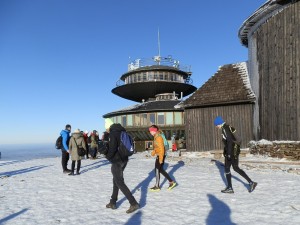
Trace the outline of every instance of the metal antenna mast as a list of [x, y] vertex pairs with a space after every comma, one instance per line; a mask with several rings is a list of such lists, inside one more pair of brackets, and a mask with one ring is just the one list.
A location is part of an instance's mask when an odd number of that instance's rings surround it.
[[158, 30], [158, 55], [160, 58], [160, 38], [159, 27]]

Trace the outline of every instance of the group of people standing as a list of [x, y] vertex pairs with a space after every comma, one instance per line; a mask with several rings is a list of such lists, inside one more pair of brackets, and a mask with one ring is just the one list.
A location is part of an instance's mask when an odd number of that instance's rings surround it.
[[[64, 130], [62, 130], [60, 134], [62, 137], [62, 146], [61, 150], [62, 154], [62, 162], [61, 160], [62, 165], [63, 173], [67, 173], [69, 175], [80, 175], [80, 171], [82, 156], [79, 156], [78, 151], [79, 148], [83, 148], [86, 153], [86, 158], [96, 159], [98, 151], [99, 141], [100, 141], [99, 137], [99, 133], [95, 130], [89, 135], [89, 131], [80, 131], [79, 129], [75, 129], [71, 136], [71, 125], [67, 123]], [[71, 165], [71, 169], [68, 169], [67, 166], [70, 156], [71, 154], [71, 159], [72, 163]], [[75, 166], [77, 160], [76, 174], [75, 171]]]

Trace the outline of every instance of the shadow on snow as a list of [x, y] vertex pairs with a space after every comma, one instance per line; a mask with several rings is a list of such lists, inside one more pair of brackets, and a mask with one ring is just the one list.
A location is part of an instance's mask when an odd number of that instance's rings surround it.
[[[86, 165], [81, 167], [81, 174], [88, 172], [88, 171], [96, 169], [109, 164], [111, 163], [107, 160], [102, 160], [91, 164]], [[85, 167], [89, 167], [90, 168], [87, 168]], [[91, 165], [93, 167], [90, 167]], [[84, 168], [86, 169], [82, 169], [83, 168]]]
[[30, 172], [37, 170], [39, 170], [50, 166], [35, 166], [31, 167], [23, 169], [12, 171], [0, 173], [0, 177], [8, 177], [17, 175]]
[[230, 217], [231, 211], [228, 205], [218, 199], [214, 196], [210, 194], [207, 194], [209, 202], [210, 202], [212, 208], [208, 215], [208, 216], [206, 220], [206, 225], [235, 225], [237, 224], [232, 222]]
[[8, 216], [3, 218], [4, 219], [0, 219], [0, 224], [1, 224], [10, 220], [11, 220], [16, 217], [20, 215], [21, 214], [25, 213], [28, 209], [26, 209], [28, 208], [24, 209], [16, 213], [14, 213]]

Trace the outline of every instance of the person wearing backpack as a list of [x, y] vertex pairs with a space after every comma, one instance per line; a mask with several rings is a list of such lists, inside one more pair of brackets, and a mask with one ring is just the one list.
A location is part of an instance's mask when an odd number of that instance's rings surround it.
[[249, 192], [253, 191], [257, 185], [257, 183], [252, 181], [248, 176], [243, 170], [239, 168], [238, 163], [239, 163], [240, 143], [234, 134], [236, 131], [234, 128], [229, 125], [225, 123], [221, 116], [217, 116], [214, 121], [214, 125], [219, 129], [221, 129], [222, 133], [222, 140], [224, 144], [224, 150], [223, 154], [225, 158], [225, 172], [227, 183], [227, 187], [223, 190], [220, 191], [223, 193], [234, 193], [232, 186], [232, 184], [230, 168], [232, 166], [234, 170], [235, 171], [248, 181], [249, 185]]
[[118, 199], [118, 193], [120, 189], [129, 202], [130, 206], [126, 213], [131, 213], [139, 209], [139, 205], [129, 189], [125, 183], [123, 174], [125, 169], [128, 162], [128, 156], [122, 157], [121, 156], [118, 150], [120, 146], [121, 138], [121, 132], [126, 130], [119, 123], [115, 124], [110, 118], [105, 118], [105, 130], [109, 133], [108, 150], [106, 157], [111, 163], [111, 170], [113, 178], [113, 189], [110, 201], [106, 206], [106, 208], [116, 209], [116, 203]]
[[73, 133], [70, 139], [69, 147], [69, 151], [71, 155], [72, 164], [71, 167], [71, 173], [67, 174], [73, 176], [74, 174], [75, 166], [76, 160], [77, 162], [76, 175], [80, 175], [81, 160], [82, 158], [78, 153], [78, 149], [81, 148], [85, 149], [85, 151], [87, 151], [85, 142], [82, 134], [79, 129], [76, 129]]
[[69, 159], [69, 142], [71, 129], [71, 125], [67, 124], [65, 127], [65, 129], [60, 132], [60, 134], [62, 137], [62, 146], [61, 150], [62, 154], [62, 159], [61, 164], [62, 162], [63, 173], [70, 173], [71, 171], [71, 170], [67, 168], [67, 166]]
[[154, 187], [150, 188], [150, 191], [160, 191], [160, 174], [161, 174], [169, 181], [169, 185], [168, 190], [172, 189], [176, 186], [176, 182], [172, 180], [168, 173], [163, 168], [166, 156], [166, 153], [167, 149], [165, 149], [165, 145], [164, 136], [163, 134], [156, 125], [152, 125], [149, 129], [149, 131], [154, 138], [154, 145], [153, 143], [154, 148], [152, 152], [151, 153], [152, 156], [156, 156], [155, 165], [155, 167], [156, 183]]

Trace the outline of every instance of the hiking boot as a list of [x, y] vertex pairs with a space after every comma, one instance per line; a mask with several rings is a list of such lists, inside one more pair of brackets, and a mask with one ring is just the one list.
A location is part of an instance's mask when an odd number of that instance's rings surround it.
[[129, 206], [131, 207], [126, 211], [127, 214], [128, 212], [128, 214], [133, 212], [137, 210], [138, 208], [139, 210], [139, 206], [140, 207], [138, 203], [134, 204]]
[[249, 193], [253, 192], [256, 186], [257, 186], [257, 182], [252, 182], [250, 183], [249, 184]]
[[155, 186], [149, 189], [149, 190], [153, 192], [156, 192], [161, 190], [159, 187]]
[[230, 193], [230, 194], [234, 193], [233, 189], [231, 187], [227, 187], [223, 190], [220, 191], [223, 193]]
[[75, 175], [74, 172], [72, 172], [67, 175], [74, 176]]
[[169, 183], [169, 185], [168, 190], [174, 189], [173, 188], [176, 186], [176, 182], [173, 181]]
[[116, 204], [110, 202], [110, 204], [109, 202], [106, 206], [106, 208], [116, 209], [116, 207], [117, 209]]
[[63, 173], [70, 173], [72, 171], [68, 169], [65, 170], [63, 170]]
[[80, 172], [77, 172], [76, 175], [80, 175]]

